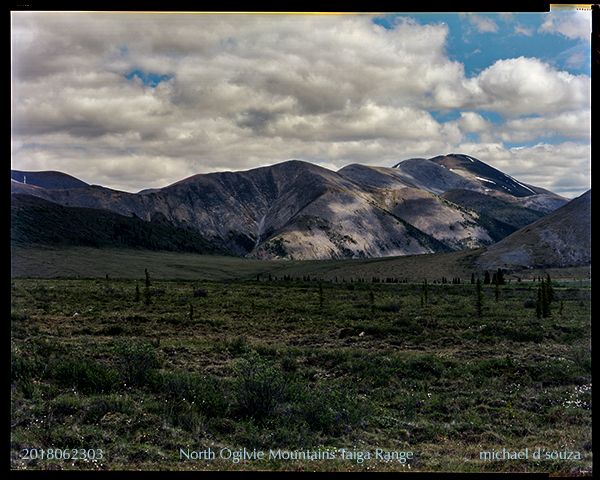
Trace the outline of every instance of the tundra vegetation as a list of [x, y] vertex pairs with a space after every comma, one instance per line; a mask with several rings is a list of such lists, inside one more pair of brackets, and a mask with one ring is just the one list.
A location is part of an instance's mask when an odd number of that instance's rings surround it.
[[[11, 279], [11, 469], [118, 470], [270, 470], [468, 472], [539, 472], [561, 475], [592, 473], [591, 419], [591, 287], [545, 278], [534, 281], [491, 282], [432, 279], [411, 283], [385, 278], [327, 280], [314, 277], [264, 276], [238, 281], [174, 280], [154, 278], [151, 269], [139, 271], [139, 279], [93, 278]], [[327, 459], [295, 459], [290, 453], [269, 459], [268, 451], [304, 451], [353, 452]], [[218, 456], [221, 450], [267, 452], [266, 458], [241, 459], [238, 463]], [[180, 451], [217, 452], [216, 458], [180, 458]], [[528, 457], [481, 457], [481, 452], [529, 452]], [[388, 454], [375, 458], [375, 452], [412, 452], [403, 464]], [[91, 452], [84, 458], [64, 458], [67, 451]], [[550, 454], [531, 458], [537, 448]], [[372, 457], [356, 461], [366, 451]]]

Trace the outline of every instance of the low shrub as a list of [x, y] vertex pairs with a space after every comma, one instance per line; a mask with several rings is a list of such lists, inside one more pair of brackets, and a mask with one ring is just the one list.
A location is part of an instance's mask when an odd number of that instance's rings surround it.
[[354, 397], [340, 387], [335, 388], [320, 388], [312, 391], [305, 398], [300, 407], [302, 416], [311, 429], [324, 432], [331, 435], [338, 436], [355, 427], [361, 426], [367, 422], [369, 417], [369, 408], [368, 403], [362, 404]]
[[229, 400], [231, 395], [229, 383], [225, 380], [210, 376], [201, 376], [193, 373], [185, 372], [178, 372], [164, 375], [162, 379], [161, 391], [194, 404], [199, 411], [208, 417], [213, 418], [219, 418], [225, 416], [230, 404]]
[[11, 351], [11, 381], [14, 382], [31, 380], [37, 374], [39, 374], [39, 365], [34, 361], [24, 357], [13, 351]]
[[400, 302], [392, 302], [387, 304], [378, 306], [377, 308], [382, 312], [395, 313], [399, 312], [403, 308], [403, 304]]
[[131, 340], [120, 339], [113, 349], [117, 355], [116, 366], [126, 384], [137, 385], [141, 385], [150, 381], [154, 375], [156, 370], [159, 366], [158, 356], [153, 346], [148, 343], [129, 341]]
[[286, 388], [286, 382], [280, 370], [276, 367], [266, 362], [253, 350], [236, 366], [237, 377], [234, 384], [236, 406], [240, 413], [254, 418], [261, 421], [273, 413], [282, 401]]
[[523, 304], [524, 308], [528, 308], [532, 309], [536, 307], [536, 301], [532, 299], [527, 299]]
[[194, 290], [193, 295], [198, 298], [203, 298], [208, 296], [208, 292], [204, 289], [201, 288]]
[[247, 344], [247, 338], [244, 336], [239, 336], [229, 341], [230, 340], [225, 340], [225, 347], [231, 354], [235, 355], [239, 355], [247, 352], [249, 348]]
[[119, 383], [119, 375], [117, 371], [109, 367], [101, 365], [91, 360], [72, 359], [67, 361], [60, 361], [55, 364], [51, 375], [61, 384], [68, 387], [73, 387], [83, 392], [92, 393], [109, 392], [116, 388]]
[[165, 402], [163, 409], [162, 417], [167, 419], [167, 420], [172, 426], [181, 428], [192, 433], [196, 433], [202, 426], [202, 419], [200, 415], [191, 403], [183, 400], [176, 400], [174, 401]]

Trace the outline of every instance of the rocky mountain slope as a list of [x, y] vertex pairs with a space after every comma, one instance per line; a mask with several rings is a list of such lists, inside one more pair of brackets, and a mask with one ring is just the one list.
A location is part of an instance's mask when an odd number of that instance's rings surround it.
[[[448, 155], [431, 159], [408, 159], [391, 168], [350, 165], [336, 172], [305, 162], [292, 160], [267, 167], [238, 172], [224, 172], [196, 175], [160, 189], [145, 190], [137, 194], [124, 193], [98, 186], [80, 185], [73, 189], [73, 181], [64, 176], [64, 189], [54, 174], [52, 186], [35, 179], [44, 177], [26, 171], [27, 183], [19, 182], [20, 177], [11, 171], [11, 192], [36, 196], [63, 206], [110, 210], [121, 214], [199, 234], [208, 241], [250, 258], [279, 259], [318, 259], [376, 257], [440, 252], [488, 246], [514, 232], [525, 224], [566, 203], [566, 199], [535, 187], [523, 184], [475, 159], [462, 155]], [[479, 200], [486, 198], [505, 206], [498, 215]], [[523, 199], [529, 199], [531, 208], [524, 206]], [[473, 201], [472, 194], [480, 195], [478, 202]]]
[[538, 220], [528, 225], [488, 248], [477, 260], [477, 264], [482, 267], [511, 269], [582, 266], [591, 265], [591, 189], [584, 194]]

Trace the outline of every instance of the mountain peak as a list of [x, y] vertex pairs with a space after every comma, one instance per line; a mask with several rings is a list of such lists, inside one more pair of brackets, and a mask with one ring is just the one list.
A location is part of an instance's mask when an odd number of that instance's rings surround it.
[[398, 163], [392, 167], [392, 170], [406, 182], [415, 187], [437, 195], [451, 189], [460, 189], [480, 191], [484, 189], [479, 182], [474, 179], [467, 178], [436, 162], [432, 159], [418, 158], [409, 158]]
[[506, 194], [516, 197], [524, 197], [548, 192], [544, 190], [519, 182], [512, 177], [471, 156], [462, 154], [448, 154], [448, 155], [433, 157], [431, 161], [463, 177], [481, 184], [485, 191]]
[[106, 210], [199, 234], [208, 241], [250, 258], [278, 259], [321, 259], [375, 257], [429, 253], [488, 246], [567, 202], [554, 194], [535, 194], [542, 189], [525, 185], [469, 155], [450, 154], [431, 158], [409, 158], [391, 167], [350, 164], [336, 172], [312, 163], [295, 159], [248, 170], [205, 173], [191, 176], [163, 188], [127, 193], [89, 185], [68, 175], [57, 172], [41, 172], [37, 175], [25, 172], [11, 171], [11, 192], [33, 195], [66, 207], [83, 207]]
[[11, 170], [11, 179], [27, 185], [31, 185], [48, 189], [61, 189], [86, 187], [90, 185], [68, 174], [56, 171], [27, 171]]

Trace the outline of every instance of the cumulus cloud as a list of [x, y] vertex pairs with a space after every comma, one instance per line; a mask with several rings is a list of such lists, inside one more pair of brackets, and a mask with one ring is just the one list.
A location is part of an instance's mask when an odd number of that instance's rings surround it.
[[496, 33], [499, 31], [499, 27], [497, 23], [489, 17], [476, 14], [466, 14], [469, 21], [476, 29], [480, 33]]
[[491, 142], [462, 143], [462, 152], [477, 158], [485, 158], [487, 163], [504, 172], [510, 172], [510, 175], [525, 183], [545, 188], [569, 198], [574, 198], [590, 188], [589, 183], [589, 172], [590, 166], [589, 147], [581, 142], [568, 141], [552, 144], [545, 142], [540, 142], [530, 146], [506, 147], [503, 142]]
[[528, 117], [508, 120], [504, 125], [500, 136], [502, 140], [509, 143], [530, 142], [542, 138], [560, 137], [575, 140], [589, 140], [591, 136], [591, 110], [577, 110], [573, 111], [562, 112], [553, 116], [542, 116]]
[[[387, 166], [409, 156], [430, 156], [470, 147], [465, 135], [476, 134], [489, 143], [526, 139], [531, 142], [553, 136], [588, 141], [587, 125], [590, 97], [590, 78], [561, 71], [538, 59], [522, 57], [500, 60], [468, 79], [462, 63], [448, 55], [449, 26], [442, 22], [425, 23], [401, 16], [387, 28], [377, 24], [370, 15], [148, 14], [42, 12], [13, 12], [12, 17], [13, 134], [13, 168], [63, 170], [85, 180], [131, 191], [161, 186], [199, 172], [247, 169], [296, 157], [339, 168], [353, 162]], [[468, 16], [474, 28], [492, 33], [499, 24], [486, 17]], [[566, 23], [556, 19], [542, 27], [545, 32], [568, 32]], [[432, 112], [455, 109], [460, 112], [455, 119], [440, 121]], [[493, 124], [478, 112], [488, 111], [504, 116], [503, 122]]]
[[460, 112], [461, 117], [458, 121], [460, 127], [462, 131], [466, 133], [473, 132], [479, 132], [484, 131], [488, 129], [492, 126], [491, 122], [487, 121], [478, 113], [468, 111], [470, 112]]
[[590, 77], [583, 75], [575, 76], [563, 71], [558, 71], [547, 63], [535, 58], [521, 57], [503, 60], [499, 60], [479, 74], [471, 83], [472, 96], [469, 100], [478, 108], [497, 112], [508, 115], [526, 115], [552, 113], [568, 110], [589, 108], [591, 100], [591, 88]]
[[539, 33], [558, 33], [570, 39], [576, 39], [590, 44], [592, 27], [591, 22], [591, 16], [589, 11], [575, 11], [559, 11], [549, 12], [548, 17], [539, 28]]

